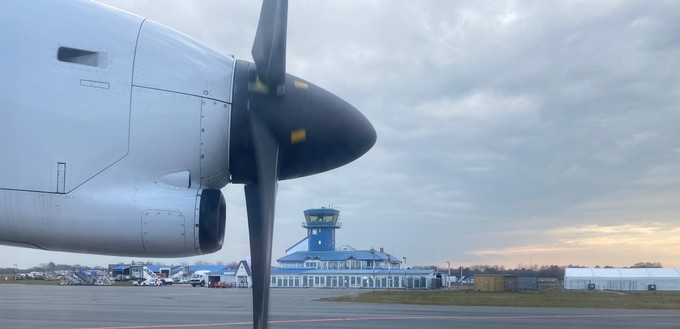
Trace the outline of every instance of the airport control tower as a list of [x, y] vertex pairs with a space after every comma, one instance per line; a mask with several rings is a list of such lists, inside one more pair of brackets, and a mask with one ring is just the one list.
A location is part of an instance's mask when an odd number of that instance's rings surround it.
[[335, 230], [341, 227], [341, 223], [338, 223], [339, 211], [331, 208], [321, 208], [319, 209], [310, 209], [304, 211], [305, 219], [306, 221], [301, 225], [308, 230], [308, 251], [335, 251]]

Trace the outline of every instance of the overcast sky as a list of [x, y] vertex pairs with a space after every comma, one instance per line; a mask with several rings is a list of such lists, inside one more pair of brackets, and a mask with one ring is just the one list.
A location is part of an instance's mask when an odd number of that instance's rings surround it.
[[[511, 267], [533, 264], [629, 266], [640, 261], [659, 261], [666, 267], [680, 267], [680, 3], [676, 1], [320, 1], [290, 0], [287, 72], [311, 81], [339, 95], [362, 111], [376, 127], [379, 141], [369, 153], [349, 165], [327, 173], [279, 183], [273, 257], [283, 257], [285, 249], [304, 237], [302, 210], [331, 205], [340, 210], [343, 226], [337, 233], [337, 246], [348, 244], [358, 249], [381, 248], [407, 259], [407, 265], [451, 265], [502, 264]], [[223, 53], [248, 61], [259, 13], [258, 1], [108, 1], [103, 2], [151, 19], [186, 34]], [[243, 185], [229, 185], [223, 191], [227, 199], [227, 229], [225, 247], [215, 254], [164, 262], [231, 261], [247, 258], [249, 249]], [[46, 262], [92, 265], [145, 260], [141, 258], [91, 256], [0, 247], [0, 266], [31, 266]]]

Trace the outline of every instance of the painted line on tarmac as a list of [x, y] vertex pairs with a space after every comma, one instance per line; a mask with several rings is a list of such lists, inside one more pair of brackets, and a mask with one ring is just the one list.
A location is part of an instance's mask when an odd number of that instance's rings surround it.
[[[376, 317], [338, 318], [307, 319], [289, 320], [277, 320], [269, 321], [269, 324], [313, 323], [341, 322], [346, 321], [376, 321], [399, 320], [445, 320], [449, 319], [454, 320], [460, 319], [471, 320], [479, 319], [486, 320], [492, 320], [496, 319], [501, 320], [526, 319], [573, 319], [596, 318], [680, 318], [680, 314], [592, 314], [590, 315], [521, 315], [499, 316], [398, 316]], [[170, 328], [191, 328], [235, 326], [251, 326], [253, 322], [223, 322], [221, 323], [183, 324], [135, 325], [137, 326], [118, 326], [73, 328], [75, 329], [147, 329]]]

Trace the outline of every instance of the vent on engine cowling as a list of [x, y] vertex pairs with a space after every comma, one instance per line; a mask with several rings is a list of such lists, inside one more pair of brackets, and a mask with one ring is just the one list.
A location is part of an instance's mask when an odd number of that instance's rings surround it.
[[57, 53], [57, 58], [59, 61], [84, 65], [98, 67], [102, 68], [106, 67], [106, 57], [104, 53], [97, 52], [81, 49], [66, 47], [59, 47]]

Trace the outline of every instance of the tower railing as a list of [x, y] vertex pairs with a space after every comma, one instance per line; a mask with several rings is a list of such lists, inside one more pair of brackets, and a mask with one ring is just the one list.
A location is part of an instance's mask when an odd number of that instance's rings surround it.
[[313, 227], [324, 227], [341, 228], [343, 223], [339, 222], [325, 222], [321, 221], [319, 222], [308, 223], [306, 222], [302, 222], [301, 226], [304, 228]]

